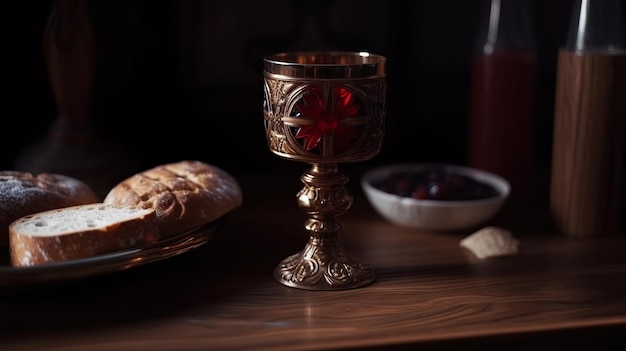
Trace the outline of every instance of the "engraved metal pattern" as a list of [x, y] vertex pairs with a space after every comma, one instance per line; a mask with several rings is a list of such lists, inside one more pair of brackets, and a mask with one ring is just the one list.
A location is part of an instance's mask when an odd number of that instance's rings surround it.
[[311, 164], [311, 168], [300, 177], [304, 186], [297, 194], [298, 205], [308, 216], [304, 226], [309, 235], [309, 239], [303, 250], [284, 259], [274, 270], [274, 279], [289, 287], [312, 290], [336, 290], [360, 287], [371, 283], [376, 277], [372, 267], [357, 260], [347, 252], [338, 235], [343, 226], [337, 218], [351, 207], [353, 199], [345, 186], [349, 179], [338, 170], [338, 164], [345, 162], [357, 162], [367, 160], [379, 153], [383, 139], [386, 114], [386, 83], [383, 57], [361, 53], [312, 53], [278, 54], [265, 59], [263, 116], [269, 150], [280, 157]]
[[338, 232], [343, 228], [337, 218], [344, 213], [352, 206], [353, 198], [345, 187], [349, 177], [339, 173], [336, 164], [314, 164], [309, 171], [303, 174], [301, 178], [304, 186], [297, 196], [299, 205], [309, 216], [305, 224], [305, 229], [310, 233], [309, 241], [302, 251], [283, 260], [275, 271], [275, 278], [288, 286], [314, 290], [333, 290], [360, 287], [373, 281], [375, 274], [373, 268], [356, 260], [347, 253], [338, 236]]
[[[351, 90], [362, 105], [363, 114], [357, 118], [347, 121], [359, 128], [359, 135], [352, 143], [351, 148], [340, 153], [329, 155], [328, 149], [317, 152], [305, 149], [301, 141], [295, 137], [297, 129], [311, 122], [297, 117], [296, 105], [301, 101], [304, 93], [313, 86], [317, 86], [321, 84], [313, 80], [283, 80], [266, 75], [265, 82], [264, 118], [268, 144], [271, 151], [280, 157], [312, 163], [317, 162], [355, 162], [367, 160], [378, 154], [382, 145], [384, 133], [384, 123], [386, 116], [385, 96], [386, 92], [386, 81], [382, 78], [377, 78], [353, 81], [345, 80], [335, 80], [321, 83], [329, 89], [333, 86], [341, 86]], [[328, 141], [332, 134], [325, 134], [323, 138]]]

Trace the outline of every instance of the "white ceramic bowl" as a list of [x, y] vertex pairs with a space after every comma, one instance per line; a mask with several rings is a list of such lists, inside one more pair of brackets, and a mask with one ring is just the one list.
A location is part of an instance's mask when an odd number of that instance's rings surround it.
[[[406, 227], [442, 231], [458, 230], [476, 227], [492, 218], [501, 208], [510, 194], [510, 184], [503, 178], [490, 172], [458, 165], [438, 164], [394, 164], [377, 167], [364, 173], [361, 179], [361, 185], [366, 196], [371, 205], [382, 217], [395, 224]], [[455, 174], [469, 177], [474, 180], [492, 187], [495, 191], [495, 195], [487, 198], [475, 200], [447, 200], [417, 199], [405, 194], [404, 196], [384, 191], [373, 185], [378, 182], [389, 179], [399, 172], [422, 172], [442, 171], [447, 174]]]

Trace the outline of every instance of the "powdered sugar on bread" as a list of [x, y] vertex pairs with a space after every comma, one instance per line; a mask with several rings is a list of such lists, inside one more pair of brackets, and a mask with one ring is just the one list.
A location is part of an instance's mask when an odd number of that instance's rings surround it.
[[27, 172], [0, 170], [0, 246], [8, 246], [8, 227], [11, 222], [26, 215], [48, 210], [71, 206], [98, 202], [98, 198], [88, 185], [80, 180], [59, 174], [43, 173], [36, 175]]

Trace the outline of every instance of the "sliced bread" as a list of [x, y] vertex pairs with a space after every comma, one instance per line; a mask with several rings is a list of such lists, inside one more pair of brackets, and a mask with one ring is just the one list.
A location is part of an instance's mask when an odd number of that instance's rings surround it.
[[90, 187], [81, 180], [59, 174], [46, 173], [34, 174], [27, 172], [5, 170], [0, 172], [0, 247], [8, 247], [8, 227], [10, 223], [19, 218], [33, 213], [65, 207], [99, 202], [98, 197]]
[[460, 245], [463, 248], [471, 252], [476, 257], [479, 259], [486, 259], [494, 257], [498, 257], [514, 255], [518, 253], [519, 242], [512, 234], [509, 230], [493, 226], [488, 226], [477, 231], [461, 240]]
[[154, 209], [145, 209], [138, 207], [95, 203], [68, 207], [40, 212], [22, 217], [9, 224], [9, 240], [12, 265], [17, 267], [28, 266], [85, 258], [138, 246], [158, 241], [158, 220]]

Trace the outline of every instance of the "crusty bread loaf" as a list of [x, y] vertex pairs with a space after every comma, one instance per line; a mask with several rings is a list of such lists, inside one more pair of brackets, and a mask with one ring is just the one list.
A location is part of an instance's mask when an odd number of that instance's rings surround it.
[[97, 255], [121, 250], [155, 242], [158, 238], [158, 221], [154, 209], [143, 209], [138, 207], [110, 205], [99, 203], [93, 203], [40, 212], [20, 218], [10, 224], [9, 229], [9, 240], [12, 265], [17, 267], [30, 266], [90, 257]]
[[8, 227], [11, 222], [26, 215], [47, 210], [83, 204], [94, 203], [99, 201], [98, 197], [90, 187], [82, 181], [74, 178], [58, 174], [44, 173], [36, 175], [26, 172], [5, 170], [0, 172], [0, 247], [6, 247], [8, 243]]
[[102, 202], [109, 204], [134, 205], [146, 208], [154, 208], [160, 223], [160, 234], [162, 238], [167, 238], [218, 219], [224, 215], [242, 204], [242, 194], [240, 186], [234, 177], [222, 169], [218, 167], [198, 161], [183, 160], [179, 162], [161, 165], [137, 174], [122, 181], [111, 189]]

